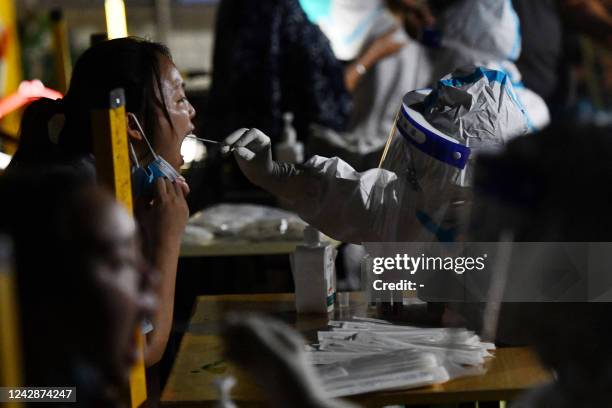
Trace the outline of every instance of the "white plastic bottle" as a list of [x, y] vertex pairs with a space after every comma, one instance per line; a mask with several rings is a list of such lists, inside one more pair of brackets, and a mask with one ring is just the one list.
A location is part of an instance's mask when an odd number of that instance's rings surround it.
[[217, 390], [219, 394], [219, 398], [214, 408], [237, 408], [237, 406], [231, 399], [231, 390], [236, 384], [237, 380], [232, 376], [227, 376], [223, 377], [217, 377], [213, 379], [213, 384]]
[[297, 246], [296, 250], [292, 255], [291, 260], [295, 289], [296, 309], [298, 313], [324, 313], [333, 311], [336, 292], [335, 260], [337, 251], [330, 243], [321, 241], [319, 231], [308, 225], [304, 231], [304, 243]]
[[297, 140], [297, 134], [295, 129], [292, 124], [293, 120], [293, 114], [288, 112], [283, 115], [284, 122], [284, 127], [282, 141], [274, 145], [275, 151], [275, 159], [278, 161], [293, 163], [302, 163], [304, 159], [304, 144]]

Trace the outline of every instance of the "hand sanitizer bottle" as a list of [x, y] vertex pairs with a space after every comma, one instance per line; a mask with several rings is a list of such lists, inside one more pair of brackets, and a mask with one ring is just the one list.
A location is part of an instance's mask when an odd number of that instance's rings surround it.
[[298, 313], [324, 313], [333, 311], [336, 292], [335, 259], [337, 251], [330, 243], [321, 241], [319, 231], [308, 225], [304, 231], [304, 243], [297, 246], [296, 251], [292, 254], [291, 261], [295, 287], [296, 309]]
[[292, 124], [293, 120], [293, 114], [288, 112], [283, 115], [283, 118], [285, 123], [281, 142], [275, 145], [275, 160], [284, 162], [295, 163], [302, 163], [304, 159], [304, 144], [297, 140], [297, 134], [295, 129]]

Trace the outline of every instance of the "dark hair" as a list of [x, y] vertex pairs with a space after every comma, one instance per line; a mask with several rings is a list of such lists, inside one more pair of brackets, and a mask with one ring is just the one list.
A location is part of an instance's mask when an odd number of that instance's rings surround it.
[[[172, 60], [169, 49], [161, 44], [131, 37], [100, 42], [85, 51], [75, 64], [69, 90], [63, 100], [53, 101], [42, 99], [31, 104], [24, 114], [21, 126], [21, 142], [14, 160], [39, 163], [46, 154], [60, 152], [77, 155], [92, 153], [91, 123], [90, 116], [93, 109], [108, 106], [109, 92], [116, 88], [123, 88], [126, 96], [126, 111], [135, 113], [148, 135], [153, 136], [157, 123], [155, 108], [160, 107], [171, 124], [161, 85], [160, 70], [160, 55]], [[56, 146], [50, 141], [47, 128], [50, 118], [57, 113], [65, 113], [65, 122]]]
[[[502, 154], [482, 154], [478, 157], [474, 180], [475, 189], [481, 196], [496, 200], [516, 209], [517, 213], [523, 215], [521, 224], [518, 219], [502, 217], [495, 222], [488, 218], [474, 217], [476, 230], [487, 230], [491, 227], [512, 229], [515, 233], [515, 240], [529, 242], [607, 242], [612, 241], [612, 218], [607, 216], [612, 189], [612, 140], [610, 136], [611, 128], [560, 120], [537, 134], [520, 137], [509, 143]], [[478, 237], [484, 241], [492, 237]]]

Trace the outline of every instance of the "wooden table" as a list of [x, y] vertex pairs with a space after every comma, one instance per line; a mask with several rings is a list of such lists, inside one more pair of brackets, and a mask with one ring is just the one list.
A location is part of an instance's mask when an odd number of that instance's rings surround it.
[[[228, 295], [199, 297], [188, 330], [183, 339], [170, 376], [162, 395], [163, 407], [213, 406], [219, 395], [211, 382], [218, 375], [233, 375], [239, 380], [231, 395], [239, 406], [266, 406], [266, 402], [247, 374], [240, 371], [222, 358], [222, 345], [218, 334], [219, 324], [227, 312], [254, 311], [275, 317], [295, 327], [310, 341], [315, 340], [317, 331], [327, 326], [328, 317], [324, 315], [296, 315], [293, 294], [263, 294], [259, 295]], [[435, 404], [480, 401], [511, 400], [527, 388], [549, 381], [550, 375], [539, 364], [533, 353], [528, 348], [503, 348], [496, 351], [496, 357], [488, 362], [488, 373], [482, 376], [463, 378], [438, 385], [410, 390], [371, 393], [349, 398], [354, 402], [369, 407], [399, 404]], [[336, 309], [333, 318], [338, 319], [347, 319], [355, 315], [373, 316], [374, 311], [368, 311], [361, 294], [351, 293], [349, 308]]]
[[[242, 240], [215, 238], [209, 242], [198, 245], [190, 244], [183, 244], [181, 247], [180, 257], [205, 257], [228, 256], [287, 255], [294, 252], [298, 244], [303, 243], [300, 241], [263, 241], [257, 242]], [[337, 240], [328, 239], [332, 245], [337, 246], [340, 244]]]

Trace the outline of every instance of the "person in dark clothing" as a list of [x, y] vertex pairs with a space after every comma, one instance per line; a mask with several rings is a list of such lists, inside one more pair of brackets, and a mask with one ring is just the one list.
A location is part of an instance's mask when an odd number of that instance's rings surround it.
[[519, 17], [521, 25], [522, 43], [521, 54], [516, 64], [522, 74], [524, 84], [542, 97], [548, 101], [558, 87], [562, 69], [560, 62], [563, 55], [563, 29], [557, 0], [542, 0], [538, 1], [520, 0], [512, 0], [513, 5]]
[[310, 123], [316, 123], [341, 131], [348, 120], [351, 109], [351, 96], [345, 86], [343, 65], [335, 57], [327, 39], [317, 26], [311, 23], [297, 0], [268, 0], [255, 2], [248, 0], [223, 0], [219, 7], [216, 24], [213, 66], [213, 80], [204, 122], [208, 138], [221, 140], [238, 127], [256, 127], [269, 134], [272, 140], [279, 140], [283, 129], [283, 114], [291, 111], [294, 115], [294, 125], [300, 139], [305, 137]]
[[511, 0], [520, 20], [522, 39], [522, 52], [516, 64], [522, 75], [524, 84], [545, 99], [553, 113], [558, 113], [560, 108], [570, 102], [570, 96], [575, 85], [571, 70], [579, 58], [578, 34], [585, 34], [608, 48], [612, 48], [612, 7], [609, 2], [597, 0], [542, 0], [538, 1], [522, 0]]

